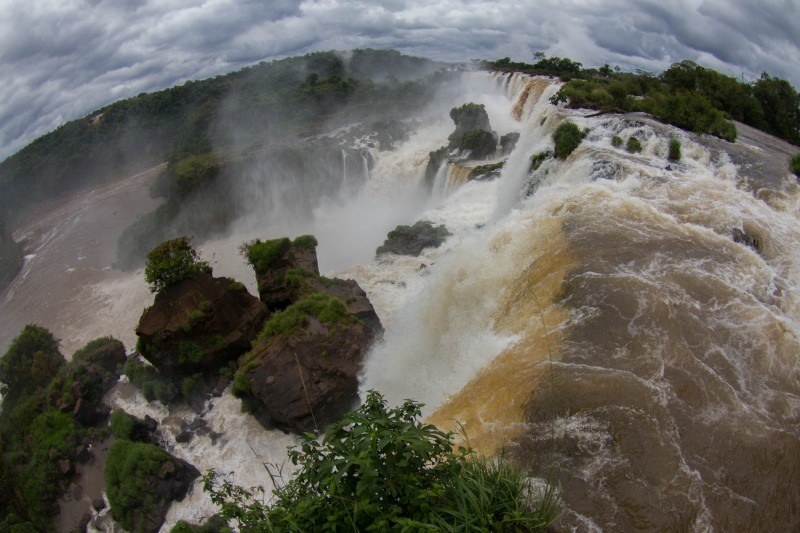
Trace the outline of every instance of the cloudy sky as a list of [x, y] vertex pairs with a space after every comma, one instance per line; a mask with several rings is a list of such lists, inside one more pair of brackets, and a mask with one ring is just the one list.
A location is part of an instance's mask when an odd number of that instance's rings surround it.
[[3, 15], [0, 21], [0, 159], [4, 159], [41, 134], [115, 100], [230, 71], [251, 63], [318, 50], [364, 48], [393, 48], [409, 54], [450, 61], [511, 56], [515, 60], [531, 60], [535, 51], [579, 60], [586, 66], [619, 65], [628, 71], [638, 67], [658, 73], [673, 62], [688, 58], [729, 74], [751, 80], [764, 71], [800, 85], [800, 1], [794, 0], [371, 0], [0, 0]]

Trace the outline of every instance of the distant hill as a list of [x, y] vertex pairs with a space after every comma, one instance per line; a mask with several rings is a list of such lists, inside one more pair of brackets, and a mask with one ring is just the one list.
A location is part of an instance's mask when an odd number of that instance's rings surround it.
[[[390, 115], [409, 100], [422, 96], [413, 81], [436, 72], [444, 65], [427, 59], [404, 56], [397, 52], [366, 49], [344, 53], [318, 52], [299, 57], [260, 63], [232, 73], [118, 101], [70, 122], [39, 138], [0, 164], [0, 210], [12, 221], [35, 203], [143, 169], [165, 160], [178, 158], [183, 154], [198, 154], [245, 144], [269, 143], [275, 139], [314, 133], [320, 125], [351, 104], [370, 104], [370, 113]], [[236, 133], [227, 127], [236, 124]]]

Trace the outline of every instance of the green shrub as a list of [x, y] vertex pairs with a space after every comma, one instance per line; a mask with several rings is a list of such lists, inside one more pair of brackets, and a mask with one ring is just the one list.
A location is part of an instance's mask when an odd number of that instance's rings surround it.
[[502, 458], [487, 460], [479, 458], [468, 448], [453, 449], [452, 433], [444, 433], [433, 426], [419, 424], [420, 404], [408, 400], [398, 408], [388, 409], [379, 393], [370, 391], [364, 404], [328, 429], [321, 441], [311, 434], [303, 435], [300, 447], [289, 451], [290, 461], [299, 468], [294, 478], [275, 491], [276, 499], [270, 506], [265, 505], [250, 492], [226, 481], [219, 484], [213, 470], [204, 477], [204, 488], [220, 508], [223, 519], [238, 521], [241, 531], [535, 531], [544, 529], [557, 518], [560, 508], [558, 493], [552, 486], [531, 510], [525, 499], [531, 497], [530, 483]]
[[150, 478], [158, 475], [163, 462], [169, 459], [169, 454], [155, 445], [124, 440], [116, 440], [110, 446], [104, 467], [104, 475], [107, 495], [114, 518], [127, 530], [133, 530], [137, 522], [142, 522], [144, 518], [157, 504], [155, 493], [150, 485]]
[[618, 148], [622, 146], [623, 142], [622, 138], [617, 135], [612, 136], [611, 145]]
[[552, 155], [550, 151], [545, 151], [538, 153], [531, 156], [529, 167], [529, 173], [532, 173], [539, 169], [546, 159]]
[[244, 243], [240, 248], [240, 250], [246, 258], [248, 263], [252, 265], [257, 274], [263, 274], [270, 270], [275, 263], [291, 248], [291, 239], [285, 238], [262, 241], [258, 239]]
[[111, 415], [109, 424], [112, 433], [116, 439], [123, 440], [130, 440], [132, 436], [136, 423], [135, 419], [130, 415], [121, 409], [115, 409]]
[[183, 340], [179, 342], [178, 351], [178, 360], [180, 364], [186, 363], [188, 361], [195, 363], [200, 363], [203, 359], [205, 355], [204, 350], [195, 342], [191, 340]]
[[145, 268], [145, 280], [150, 286], [151, 292], [162, 291], [167, 287], [184, 279], [196, 277], [198, 272], [211, 274], [212, 270], [208, 263], [199, 259], [199, 254], [190, 246], [190, 237], [183, 236], [163, 242], [148, 253]]
[[626, 151], [630, 153], [640, 153], [642, 150], [642, 145], [640, 141], [635, 137], [631, 136], [628, 141], [626, 145]]
[[295, 238], [292, 244], [299, 249], [314, 249], [318, 244], [317, 239], [312, 235], [302, 235]]
[[682, 158], [681, 149], [681, 142], [677, 139], [671, 139], [669, 143], [669, 150], [668, 159], [671, 161], [678, 161]]
[[24, 397], [32, 393], [39, 387], [45, 388], [66, 363], [58, 348], [58, 341], [47, 329], [28, 323], [17, 337], [13, 339], [7, 351], [0, 359], [0, 383], [4, 383], [8, 386], [4, 393], [3, 408], [0, 412], [0, 418], [5, 417], [4, 413], [11, 411], [16, 403]]
[[790, 160], [790, 169], [792, 173], [794, 173], [797, 178], [800, 178], [800, 153], [793, 156]]
[[245, 285], [242, 283], [237, 281], [233, 281], [229, 286], [229, 290], [239, 292], [243, 292], [245, 289]]
[[196, 388], [198, 382], [202, 375], [201, 373], [196, 373], [191, 376], [185, 377], [181, 384], [181, 391], [184, 398], [187, 399], [189, 398]]
[[316, 316], [323, 324], [330, 324], [348, 321], [357, 319], [349, 316], [345, 304], [333, 295], [317, 293], [308, 296], [289, 306], [284, 310], [276, 312], [265, 324], [258, 337], [258, 341], [268, 337], [280, 335], [289, 336], [298, 326], [302, 327], [306, 326], [310, 315]]
[[470, 172], [468, 176], [468, 180], [493, 178], [499, 176], [500, 170], [504, 167], [505, 161], [500, 161], [500, 162], [476, 166]]
[[122, 346], [122, 342], [110, 336], [105, 336], [93, 340], [86, 344], [86, 345], [75, 352], [72, 357], [72, 361], [74, 362], [86, 360], [95, 350], [109, 343], [114, 343]]
[[553, 139], [555, 144], [554, 154], [556, 158], [564, 160], [577, 148], [583, 139], [583, 135], [578, 126], [571, 122], [565, 121], [559, 125], [553, 135]]

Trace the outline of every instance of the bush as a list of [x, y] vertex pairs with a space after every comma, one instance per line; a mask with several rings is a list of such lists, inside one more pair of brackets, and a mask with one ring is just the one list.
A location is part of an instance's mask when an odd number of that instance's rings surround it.
[[682, 158], [681, 149], [681, 142], [677, 139], [671, 139], [669, 143], [669, 150], [668, 159], [671, 161], [678, 161]]
[[545, 151], [532, 155], [530, 161], [528, 173], [532, 173], [539, 169], [546, 159], [552, 155], [550, 151]]
[[632, 136], [629, 139], [626, 145], [626, 151], [630, 153], [640, 153], [642, 150], [642, 144], [637, 138]]
[[622, 138], [617, 135], [612, 136], [611, 145], [618, 148], [622, 146], [623, 142]]
[[284, 310], [276, 312], [265, 324], [258, 337], [259, 341], [266, 337], [273, 337], [279, 335], [289, 336], [298, 326], [303, 327], [308, 324], [308, 316], [315, 316], [324, 324], [331, 324], [353, 320], [358, 320], [348, 314], [345, 304], [338, 298], [328, 294], [317, 293], [308, 296], [289, 306]]
[[123, 410], [119, 409], [115, 409], [111, 415], [109, 424], [110, 424], [111, 431], [116, 439], [123, 440], [130, 440], [132, 437], [136, 423], [134, 418]]
[[212, 271], [208, 263], [199, 259], [199, 254], [190, 246], [190, 237], [182, 236], [177, 238], [165, 241], [149, 252], [148, 251], [145, 269], [145, 280], [150, 286], [151, 292], [162, 291], [167, 287], [184, 279], [196, 277], [197, 272], [203, 272], [210, 275]]
[[296, 248], [301, 249], [314, 249], [318, 244], [317, 239], [312, 235], [302, 235], [297, 237], [296, 237], [292, 243]]
[[526, 503], [531, 484], [503, 459], [484, 460], [465, 447], [453, 450], [452, 433], [444, 433], [433, 426], [419, 424], [420, 404], [408, 400], [399, 408], [388, 409], [381, 395], [371, 390], [364, 404], [328, 429], [321, 441], [306, 433], [300, 448], [289, 451], [290, 460], [300, 468], [293, 479], [275, 491], [276, 499], [272, 506], [263, 505], [251, 492], [225, 481], [219, 484], [213, 470], [204, 477], [204, 488], [220, 508], [223, 519], [238, 521], [240, 531], [515, 531], [535, 531], [543, 529], [555, 520], [560, 510], [558, 494], [552, 486], [532, 511]]
[[240, 252], [246, 257], [247, 261], [254, 269], [257, 274], [263, 274], [270, 270], [273, 265], [291, 248], [291, 242], [289, 238], [282, 238], [264, 241], [258, 239], [244, 243], [240, 248]]
[[39, 387], [46, 387], [66, 363], [58, 348], [58, 341], [47, 329], [28, 323], [17, 337], [13, 339], [6, 353], [0, 360], [0, 382], [5, 383], [8, 387], [4, 394], [3, 409], [0, 413], [9, 412], [15, 403], [24, 396], [32, 393]]
[[555, 146], [554, 154], [556, 158], [564, 160], [576, 149], [583, 139], [583, 135], [578, 126], [571, 122], [567, 121], [560, 124], [553, 135]]
[[795, 174], [796, 177], [800, 179], [800, 152], [791, 158], [790, 163], [790, 168], [791, 172]]
[[157, 505], [156, 494], [149, 485], [149, 478], [158, 475], [163, 462], [169, 459], [169, 454], [157, 446], [146, 443], [138, 443], [125, 440], [116, 440], [110, 446], [104, 467], [104, 475], [107, 495], [114, 518], [127, 530], [133, 530], [137, 522], [141, 523], [146, 515]]

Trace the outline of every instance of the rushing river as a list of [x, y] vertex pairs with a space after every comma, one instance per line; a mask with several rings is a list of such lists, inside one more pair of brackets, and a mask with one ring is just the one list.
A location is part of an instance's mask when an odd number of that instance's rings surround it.
[[[374, 161], [360, 189], [317, 201], [313, 217], [302, 223], [262, 225], [252, 216], [233, 235], [200, 246], [218, 274], [233, 276], [254, 289], [253, 276], [235, 250], [244, 239], [315, 233], [323, 272], [356, 279], [367, 292], [386, 328], [385, 339], [370, 352], [362, 378], [362, 391], [376, 388], [396, 403], [410, 397], [425, 403], [424, 415], [443, 428], [464, 428], [471, 444], [487, 454], [502, 450], [536, 476], [560, 479], [566, 508], [557, 530], [654, 531], [786, 531], [800, 528], [800, 496], [794, 483], [800, 474], [800, 375], [800, 193], [785, 164], [792, 148], [742, 126], [737, 144], [692, 135], [636, 114], [589, 116], [590, 112], [559, 109], [548, 102], [559, 86], [547, 79], [469, 74], [462, 93], [452, 93], [440, 112], [394, 151], [370, 153]], [[133, 347], [133, 328], [149, 298], [141, 273], [121, 274], [110, 269], [109, 244], [127, 222], [156, 205], [135, 185], [149, 178], [145, 174], [117, 185], [118, 190], [140, 191], [128, 210], [119, 204], [113, 228], [95, 211], [80, 211], [80, 198], [62, 207], [64, 213], [15, 233], [35, 237], [24, 273], [4, 296], [2, 331], [4, 344], [27, 322], [38, 322], [56, 332], [67, 354], [91, 338], [110, 332]], [[277, 431], [265, 431], [227, 394], [213, 401], [201, 416], [212, 434], [179, 445], [174, 437], [198, 416], [189, 409], [171, 413], [121, 385], [109, 400], [136, 415], [158, 418], [165, 446], [203, 471], [214, 468], [246, 486], [268, 483], [262, 463], [281, 464], [294, 438]], [[428, 152], [445, 144], [453, 127], [446, 110], [469, 101], [485, 104], [494, 130], [521, 134], [497, 181], [469, 181], [457, 165], [442, 167], [430, 195], [422, 184]], [[388, 230], [423, 218], [448, 227], [452, 234], [441, 248], [425, 250], [420, 257], [373, 256]], [[587, 132], [581, 146], [564, 161], [550, 159], [530, 173], [530, 156], [552, 148], [552, 131], [567, 118]], [[174, 504], [164, 530], [178, 519], [196, 519], [214, 512], [198, 483], [186, 501]], [[644, 151], [632, 155], [610, 143], [614, 135], [641, 139]], [[669, 140], [681, 140], [683, 156], [679, 162], [667, 161]], [[97, 193], [92, 205], [114, 210], [114, 199]], [[99, 256], [82, 253], [81, 238], [96, 244]], [[343, 183], [355, 165], [343, 156]], [[83, 260], [95, 266], [78, 272]]]

